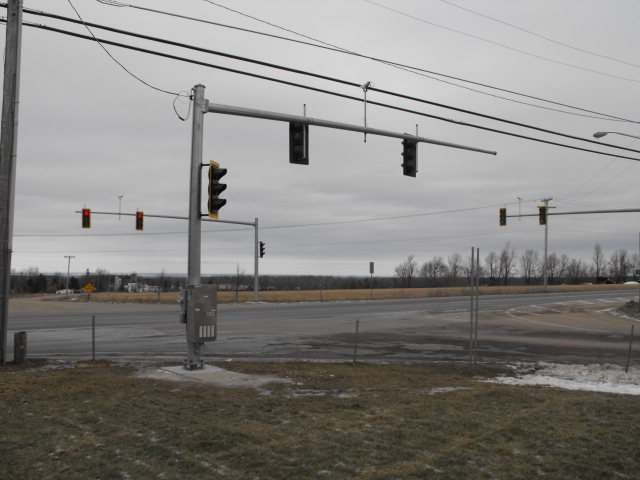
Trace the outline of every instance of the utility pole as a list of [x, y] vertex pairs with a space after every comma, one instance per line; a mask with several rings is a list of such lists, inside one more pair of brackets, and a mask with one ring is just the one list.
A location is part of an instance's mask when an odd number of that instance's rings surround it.
[[553, 199], [549, 197], [550, 198], [545, 198], [541, 201], [545, 204], [546, 214], [545, 228], [544, 251], [543, 276], [543, 287], [545, 292], [549, 291], [548, 290], [548, 232], [549, 214], [548, 216], [549, 202]]
[[75, 256], [68, 255], [63, 257], [68, 259], [68, 266], [67, 277], [66, 286], [65, 297], [68, 297], [69, 286], [70, 270], [70, 262], [72, 258], [75, 258]]
[[0, 365], [5, 366], [7, 358], [7, 335], [12, 246], [14, 199], [15, 185], [15, 167], [17, 152], [17, 136], [20, 64], [22, 17], [22, 0], [9, 0], [7, 7], [7, 17], [3, 93], [0, 141]]

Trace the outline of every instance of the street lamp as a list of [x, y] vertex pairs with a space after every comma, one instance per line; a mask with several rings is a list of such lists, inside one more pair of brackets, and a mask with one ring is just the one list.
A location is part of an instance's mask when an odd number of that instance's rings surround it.
[[623, 133], [617, 132], [597, 132], [592, 135], [596, 138], [600, 138], [608, 134], [614, 134], [640, 139], [640, 136], [631, 135]]

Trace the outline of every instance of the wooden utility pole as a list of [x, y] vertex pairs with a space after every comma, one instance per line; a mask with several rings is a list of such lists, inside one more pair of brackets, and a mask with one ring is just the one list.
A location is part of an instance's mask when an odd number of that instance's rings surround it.
[[12, 246], [16, 157], [17, 149], [17, 136], [18, 114], [22, 13], [22, 0], [9, 0], [7, 7], [7, 18], [3, 94], [0, 141], [0, 365], [5, 365], [7, 360], [7, 346], [8, 312]]

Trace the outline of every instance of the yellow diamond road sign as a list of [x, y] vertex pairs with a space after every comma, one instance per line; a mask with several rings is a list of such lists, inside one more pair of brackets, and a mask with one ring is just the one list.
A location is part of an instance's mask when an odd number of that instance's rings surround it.
[[91, 283], [87, 283], [89, 284], [85, 285], [84, 289], [86, 293], [92, 293], [95, 289], [95, 288]]

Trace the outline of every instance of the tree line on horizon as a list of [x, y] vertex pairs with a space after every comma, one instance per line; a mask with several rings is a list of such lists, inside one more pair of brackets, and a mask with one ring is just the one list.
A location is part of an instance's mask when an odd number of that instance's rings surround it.
[[[634, 265], [640, 268], [640, 261], [638, 253], [629, 254], [627, 250], [617, 248], [607, 259], [600, 244], [595, 244], [590, 262], [554, 252], [547, 256], [547, 276], [549, 284], [614, 283], [622, 283], [630, 278], [635, 278], [633, 270]], [[544, 256], [532, 249], [525, 250], [518, 254], [514, 247], [508, 242], [500, 252], [491, 251], [480, 262], [479, 275], [484, 285], [528, 285], [542, 283], [544, 268]], [[404, 287], [428, 287], [459, 286], [468, 284], [471, 276], [471, 255], [464, 258], [457, 252], [445, 259], [441, 256], [434, 256], [420, 265], [413, 255], [409, 255], [406, 260], [395, 268], [396, 277]]]
[[[470, 278], [470, 256], [465, 258], [457, 252], [447, 257], [435, 256], [420, 265], [413, 254], [396, 267], [394, 277], [376, 276], [372, 278], [323, 275], [259, 275], [259, 290], [310, 290], [431, 287], [448, 287], [468, 285]], [[633, 267], [640, 268], [638, 253], [630, 254], [624, 249], [614, 250], [607, 259], [600, 245], [595, 244], [590, 262], [553, 252], [548, 257], [548, 284], [619, 283], [637, 277], [633, 276]], [[480, 277], [483, 285], [529, 285], [542, 283], [543, 256], [531, 248], [518, 253], [508, 242], [500, 252], [489, 252], [480, 263]], [[135, 282], [157, 287], [159, 291], [177, 291], [184, 287], [187, 278], [182, 276], [166, 275], [163, 270], [159, 275], [120, 274], [115, 275], [102, 268], [97, 268], [92, 273], [88, 270], [82, 275], [70, 276], [68, 285], [70, 290], [80, 290], [89, 282], [99, 291], [123, 291], [128, 283]], [[43, 274], [37, 268], [31, 267], [21, 271], [11, 271], [10, 293], [53, 293], [67, 288], [67, 276], [61, 273]], [[202, 283], [217, 284], [220, 288], [232, 285], [237, 290], [251, 290], [253, 286], [253, 276], [238, 268], [236, 274], [208, 276], [203, 274]], [[115, 276], [120, 277], [120, 287], [115, 289]]]

